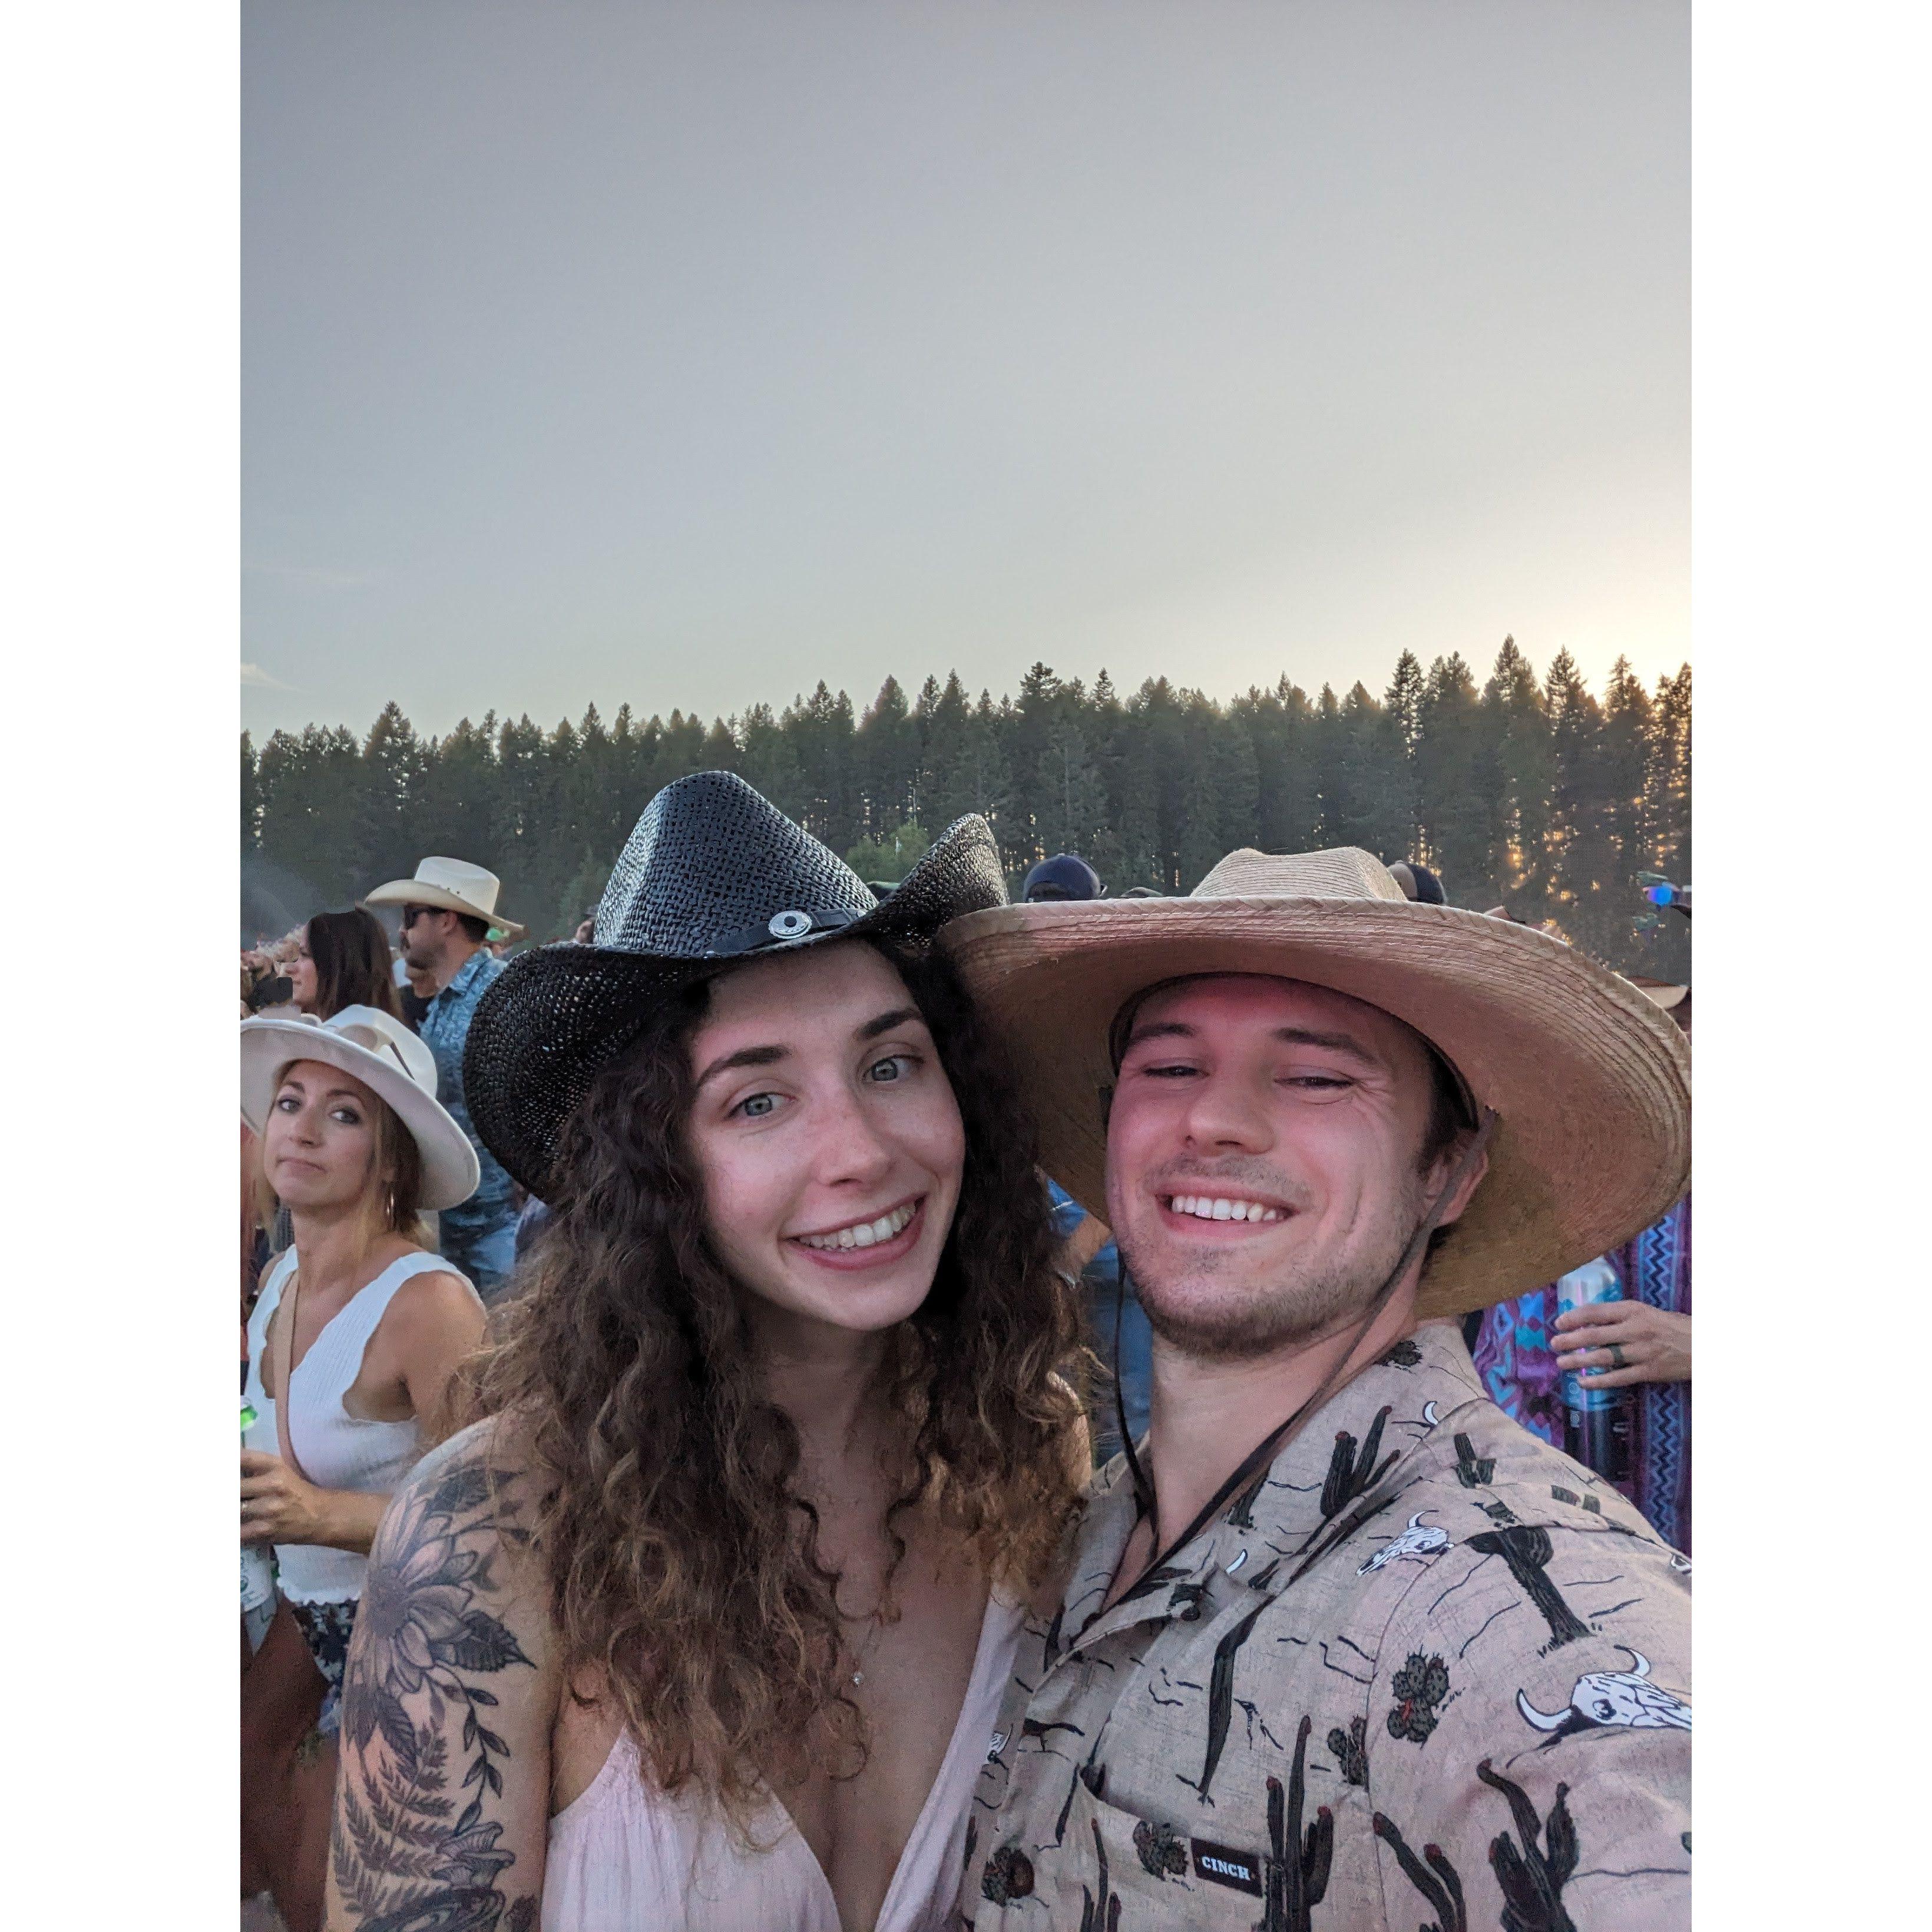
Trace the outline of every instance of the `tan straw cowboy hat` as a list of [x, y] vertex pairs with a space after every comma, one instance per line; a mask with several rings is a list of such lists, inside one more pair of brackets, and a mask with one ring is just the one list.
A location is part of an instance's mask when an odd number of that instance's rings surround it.
[[1691, 990], [1689, 986], [1673, 983], [1641, 975], [1630, 975], [1630, 981], [1652, 1003], [1666, 1011], [1676, 1010], [1689, 997]]
[[481, 919], [507, 939], [523, 938], [527, 928], [505, 916], [496, 909], [500, 883], [496, 875], [484, 868], [448, 857], [432, 856], [421, 860], [412, 879], [388, 882], [367, 894], [364, 903], [371, 905], [419, 905]]
[[1478, 1102], [1497, 1113], [1487, 1175], [1460, 1220], [1425, 1266], [1418, 1310], [1424, 1318], [1456, 1315], [1529, 1291], [1617, 1245], [1663, 1215], [1689, 1184], [1689, 1054], [1681, 1031], [1640, 989], [1549, 934], [1461, 908], [1410, 902], [1385, 867], [1365, 850], [1342, 848], [1279, 857], [1243, 849], [1223, 858], [1187, 898], [1016, 904], [970, 914], [944, 928], [940, 940], [1012, 1054], [1039, 1116], [1045, 1169], [1085, 1207], [1106, 1213], [1104, 1105], [1114, 1076], [1108, 1046], [1110, 1023], [1130, 998], [1164, 980], [1204, 973], [1250, 973], [1300, 980], [1355, 997], [1401, 1019], [1429, 1040], [1461, 1074]]

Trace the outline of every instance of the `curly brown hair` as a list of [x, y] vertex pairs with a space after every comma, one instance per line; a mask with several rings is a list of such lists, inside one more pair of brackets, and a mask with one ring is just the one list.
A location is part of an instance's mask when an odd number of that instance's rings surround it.
[[[836, 1574], [818, 1558], [816, 1511], [797, 1486], [801, 1444], [793, 1421], [763, 1394], [744, 1294], [722, 1266], [706, 1231], [703, 1184], [685, 1136], [693, 1096], [688, 1042], [709, 1000], [702, 982], [662, 1006], [633, 1046], [601, 1074], [565, 1132], [555, 1213], [494, 1342], [465, 1372], [467, 1416], [498, 1418], [494, 1454], [530, 1478], [535, 1535], [566, 1683], [597, 1681], [638, 1742], [648, 1778], [667, 1793], [693, 1784], [742, 1825], [757, 1808], [760, 1773], [796, 1773], [815, 1750], [848, 1768], [863, 1760], [864, 1725], [847, 1690]], [[1007, 1589], [1030, 1589], [1050, 1566], [1077, 1501], [1077, 1397], [1054, 1372], [1076, 1346], [1074, 1304], [1051, 1265], [1054, 1244], [1030, 1120], [1006, 1066], [947, 962], [877, 942], [926, 1019], [963, 1118], [966, 1155], [958, 1203], [928, 1295], [915, 1314], [890, 1332], [882, 1396], [902, 1438], [886, 1528], [896, 1566], [906, 1546], [893, 1526], [902, 1510], [922, 1502]]]

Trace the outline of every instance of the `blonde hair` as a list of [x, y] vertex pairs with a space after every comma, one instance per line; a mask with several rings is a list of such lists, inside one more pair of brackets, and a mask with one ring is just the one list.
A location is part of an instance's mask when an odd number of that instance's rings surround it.
[[375, 1146], [371, 1177], [380, 1183], [388, 1179], [382, 1202], [382, 1224], [386, 1232], [402, 1234], [419, 1245], [428, 1245], [420, 1208], [423, 1180], [422, 1156], [417, 1143], [394, 1109], [373, 1094]]

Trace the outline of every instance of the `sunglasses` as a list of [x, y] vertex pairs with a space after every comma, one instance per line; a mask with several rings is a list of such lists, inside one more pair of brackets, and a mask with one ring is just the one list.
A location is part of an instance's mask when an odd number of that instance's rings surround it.
[[423, 916], [436, 909], [419, 905], [404, 904], [400, 909], [400, 925], [401, 930], [406, 932], [418, 916]]

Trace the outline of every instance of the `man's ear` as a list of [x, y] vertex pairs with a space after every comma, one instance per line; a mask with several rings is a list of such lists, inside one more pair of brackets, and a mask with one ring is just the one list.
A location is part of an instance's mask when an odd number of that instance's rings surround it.
[[[1456, 1223], [1463, 1213], [1488, 1172], [1489, 1153], [1486, 1145], [1468, 1167], [1440, 1217], [1438, 1226], [1444, 1228]], [[1430, 1184], [1433, 1190], [1447, 1185], [1468, 1148], [1468, 1136], [1462, 1136], [1440, 1158]]]

